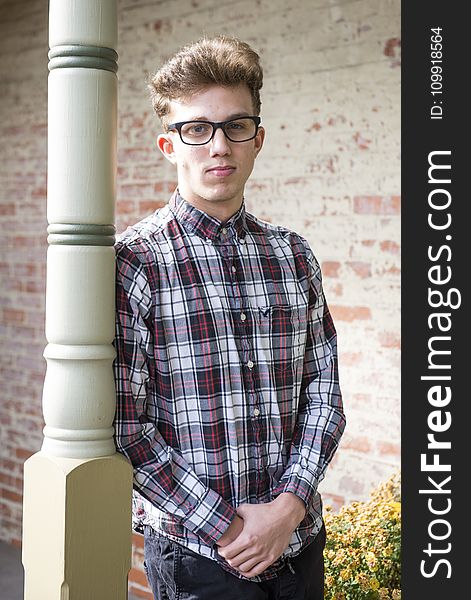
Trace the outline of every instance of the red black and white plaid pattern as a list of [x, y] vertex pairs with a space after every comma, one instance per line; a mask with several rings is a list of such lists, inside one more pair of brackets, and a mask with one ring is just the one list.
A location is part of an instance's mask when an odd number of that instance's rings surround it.
[[290, 230], [266, 223], [246, 212], [244, 206], [225, 224], [195, 208], [175, 192], [168, 205], [129, 229], [117, 241], [116, 346], [115, 375], [117, 391], [115, 426], [116, 447], [134, 466], [134, 527], [139, 531], [145, 524], [202, 555], [220, 561], [231, 570], [218, 555], [216, 543], [229, 525], [239, 504], [269, 502], [282, 492], [294, 492], [309, 508], [283, 557], [259, 578], [273, 577], [286, 557], [298, 554], [313, 538], [322, 526], [322, 504], [317, 488], [337, 447], [345, 425], [337, 366], [336, 333], [323, 293], [320, 268], [305, 239]]

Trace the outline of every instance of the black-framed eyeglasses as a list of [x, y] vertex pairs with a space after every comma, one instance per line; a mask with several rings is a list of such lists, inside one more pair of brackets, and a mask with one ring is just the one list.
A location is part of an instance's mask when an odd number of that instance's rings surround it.
[[233, 142], [243, 142], [248, 141], [256, 137], [261, 120], [260, 116], [247, 116], [220, 122], [213, 122], [200, 120], [179, 122], [168, 125], [167, 130], [178, 130], [182, 142], [189, 145], [203, 145], [212, 140], [217, 129], [221, 128], [227, 139]]

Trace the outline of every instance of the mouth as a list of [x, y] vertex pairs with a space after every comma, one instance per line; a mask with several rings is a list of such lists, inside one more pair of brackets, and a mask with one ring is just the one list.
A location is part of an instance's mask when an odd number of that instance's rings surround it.
[[221, 166], [217, 166], [207, 169], [206, 173], [207, 172], [218, 177], [222, 177], [227, 176], [231, 174], [236, 170], [235, 167], [230, 166], [226, 166], [220, 165]]

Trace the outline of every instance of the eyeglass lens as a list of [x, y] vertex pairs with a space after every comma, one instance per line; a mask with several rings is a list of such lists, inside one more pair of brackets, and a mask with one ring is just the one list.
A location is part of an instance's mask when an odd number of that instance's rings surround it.
[[[246, 118], [241, 118], [227, 122], [223, 127], [224, 132], [229, 140], [237, 142], [245, 141], [254, 137], [256, 132], [256, 124], [252, 119]], [[181, 136], [183, 141], [192, 144], [203, 144], [209, 141], [213, 133], [213, 125], [209, 122], [187, 122], [181, 128]]]

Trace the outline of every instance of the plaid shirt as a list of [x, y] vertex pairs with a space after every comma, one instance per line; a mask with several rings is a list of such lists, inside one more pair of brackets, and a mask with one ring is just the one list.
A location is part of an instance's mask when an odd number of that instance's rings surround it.
[[116, 346], [115, 375], [117, 391], [115, 438], [117, 448], [134, 466], [133, 526], [140, 532], [145, 524], [203, 556], [219, 561], [223, 567], [241, 577], [218, 555], [216, 542], [227, 529], [241, 503], [267, 503], [283, 492], [292, 492], [304, 501], [307, 511], [283, 556], [259, 577], [260, 581], [274, 576], [288, 557], [298, 554], [322, 527], [322, 504], [317, 488], [337, 447], [345, 425], [337, 369], [336, 332], [323, 295], [320, 268], [305, 239], [290, 230], [263, 222], [245, 211], [245, 205], [225, 224], [193, 207], [175, 192], [168, 205], [126, 231], [117, 242]]

